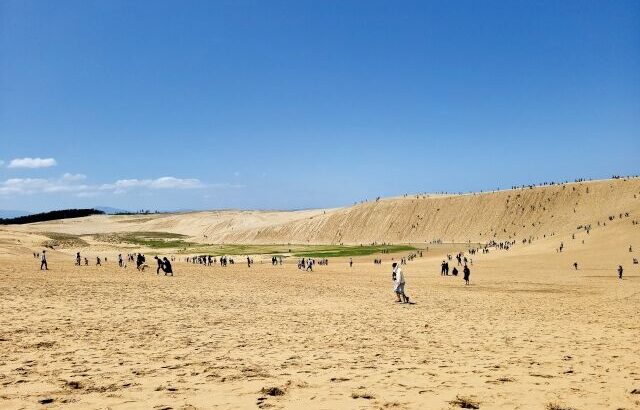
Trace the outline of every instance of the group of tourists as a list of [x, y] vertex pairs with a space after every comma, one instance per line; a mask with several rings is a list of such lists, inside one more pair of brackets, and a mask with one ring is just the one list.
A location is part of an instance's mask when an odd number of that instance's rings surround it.
[[[463, 275], [464, 280], [466, 285], [469, 285], [470, 269], [467, 264], [467, 260], [465, 256], [465, 258], [461, 258], [459, 253], [456, 258], [458, 261], [458, 265], [460, 265], [462, 260], [464, 260]], [[443, 260], [441, 264], [441, 276], [449, 276], [450, 267], [448, 262]], [[453, 267], [451, 271], [451, 276], [458, 276], [459, 271], [458, 271], [457, 267]]]
[[316, 262], [314, 259], [310, 258], [304, 259], [306, 258], [301, 258], [298, 262], [297, 266], [299, 270], [308, 271], [313, 271], [313, 266], [314, 266]]
[[[393, 287], [398, 303], [410, 304], [410, 298], [405, 292], [406, 281], [404, 273], [401, 267], [418, 256], [422, 257], [422, 250], [399, 259], [401, 260], [392, 262], [392, 277]], [[470, 271], [469, 265], [473, 264], [472, 259], [468, 259], [462, 251], [454, 255], [458, 266], [462, 266], [463, 278], [465, 285], [470, 285]], [[153, 256], [157, 263], [156, 275], [160, 275], [161, 270], [166, 276], [173, 276], [173, 270], [171, 262], [176, 258]], [[328, 265], [328, 259], [322, 259], [304, 258], [298, 260], [297, 268], [301, 270], [312, 272], [315, 265]], [[190, 263], [208, 266], [217, 264], [218, 259], [209, 255], [186, 257], [185, 262]], [[472, 255], [481, 249], [483, 254], [489, 252], [489, 246], [504, 250], [508, 250], [515, 242], [493, 242], [481, 248], [475, 249], [470, 249], [468, 253]], [[147, 267], [145, 254], [140, 253], [130, 253], [125, 260], [136, 263], [136, 269], [143, 271]], [[454, 258], [449, 253], [441, 264], [441, 276], [450, 276], [450, 262]], [[48, 270], [46, 249], [39, 253], [34, 252], [33, 257], [40, 260], [40, 270]], [[89, 262], [87, 257], [82, 257], [80, 252], [77, 252], [75, 258], [75, 266], [88, 266]], [[233, 259], [221, 255], [219, 261], [221, 266], [234, 263]], [[271, 261], [273, 266], [284, 264], [281, 256], [272, 256]], [[122, 255], [118, 253], [118, 267], [126, 268], [126, 262]], [[622, 279], [624, 270], [622, 264], [616, 268], [618, 278]], [[253, 258], [246, 256], [247, 265], [250, 269], [254, 263]], [[451, 270], [451, 276], [458, 276], [459, 270], [454, 266]], [[102, 266], [102, 259], [96, 255], [96, 266]], [[382, 258], [374, 258], [374, 264], [379, 265], [383, 263]], [[562, 252], [565, 244], [561, 242], [557, 249], [558, 253]], [[353, 258], [349, 258], [349, 267], [353, 268]], [[574, 270], [578, 270], [578, 262], [573, 263]], [[628, 251], [633, 253], [633, 247], [629, 245]], [[633, 263], [638, 264], [637, 258], [633, 258]], [[108, 258], [104, 256], [104, 262], [107, 262]]]
[[[167, 257], [160, 258], [156, 255], [155, 258], [158, 264], [157, 273], [158, 275], [161, 269], [166, 275], [173, 276], [173, 272], [171, 262]], [[127, 254], [127, 261], [135, 261], [137, 270], [143, 271], [149, 265], [145, 265], [146, 259], [145, 255], [141, 253], [135, 254]], [[33, 253], [34, 257], [39, 259], [41, 263], [40, 270], [48, 270], [48, 264], [46, 254], [46, 250], [43, 250], [42, 253]], [[87, 257], [83, 257], [80, 252], [77, 252], [75, 256], [75, 266], [89, 266], [89, 261]], [[126, 263], [122, 255], [123, 254], [118, 254], [118, 266], [122, 268], [126, 268]], [[96, 266], [102, 266], [103, 259], [99, 256], [96, 256]], [[104, 257], [104, 262], [108, 261], [108, 257]], [[173, 256], [170, 260], [176, 260]]]

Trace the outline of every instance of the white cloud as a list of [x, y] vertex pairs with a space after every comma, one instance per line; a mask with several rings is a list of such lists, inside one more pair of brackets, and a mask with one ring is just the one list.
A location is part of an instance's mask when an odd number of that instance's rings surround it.
[[188, 189], [201, 188], [205, 186], [197, 179], [183, 179], [171, 177], [161, 177], [151, 182], [150, 187], [156, 189]]
[[199, 179], [184, 179], [172, 177], [162, 177], [155, 179], [127, 179], [119, 180], [112, 184], [102, 184], [101, 189], [105, 190], [126, 191], [127, 189], [136, 188], [165, 189], [189, 189], [204, 188], [205, 186]]
[[55, 158], [33, 158], [28, 157], [24, 158], [17, 158], [10, 161], [8, 168], [29, 168], [33, 169], [38, 168], [45, 168], [54, 166], [57, 164]]
[[76, 174], [64, 173], [61, 179], [65, 181], [71, 182], [74, 181], [81, 181], [86, 179], [87, 178], [86, 175], [82, 174]]
[[50, 193], [72, 193], [78, 197], [87, 197], [94, 196], [104, 193], [123, 194], [133, 190], [141, 190], [149, 192], [156, 190], [181, 189], [222, 188], [236, 188], [241, 186], [226, 184], [218, 184], [206, 185], [196, 178], [183, 179], [169, 176], [155, 179], [126, 179], [118, 180], [113, 183], [98, 185], [89, 185], [84, 182], [87, 177], [82, 174], [65, 173], [60, 178], [13, 178], [0, 182], [0, 195], [18, 195]]
[[55, 179], [29, 178], [12, 178], [0, 183], [0, 195], [17, 194], [49, 193], [62, 192], [77, 192], [87, 190], [90, 186], [79, 184], [71, 184], [63, 178]]
[[76, 197], [81, 198], [87, 198], [94, 197], [98, 196], [102, 194], [101, 192], [93, 191], [87, 191], [85, 192], [79, 192], [75, 194]]

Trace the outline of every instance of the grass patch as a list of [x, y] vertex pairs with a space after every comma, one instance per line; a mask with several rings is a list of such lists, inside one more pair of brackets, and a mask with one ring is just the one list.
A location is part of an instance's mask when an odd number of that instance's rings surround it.
[[404, 245], [371, 245], [367, 246], [347, 245], [312, 245], [290, 244], [267, 244], [263, 245], [243, 244], [205, 244], [186, 241], [187, 235], [166, 232], [143, 231], [139, 232], [129, 232], [102, 234], [93, 235], [94, 240], [116, 244], [125, 243], [155, 249], [177, 249], [177, 253], [218, 256], [227, 255], [273, 255], [280, 256], [291, 255], [297, 257], [329, 258], [359, 256], [363, 256], [381, 253], [383, 251], [391, 253], [416, 250], [414, 246]]
[[176, 239], [187, 238], [187, 235], [180, 234], [168, 232], [150, 231], [141, 231], [139, 232], [135, 232], [129, 233], [139, 237], [159, 239]]
[[94, 238], [99, 241], [113, 243], [126, 243], [154, 249], [168, 249], [187, 248], [198, 244], [182, 240], [188, 236], [180, 234], [165, 232], [142, 231], [140, 232], [131, 232], [104, 234], [100, 234], [94, 235]]
[[62, 233], [52, 232], [43, 232], [42, 235], [46, 236], [50, 240], [43, 241], [42, 246], [52, 249], [58, 247], [64, 248], [79, 247], [85, 247], [90, 245], [78, 235]]
[[289, 254], [296, 257], [328, 258], [371, 255], [382, 252], [382, 250], [386, 250], [391, 253], [396, 252], [417, 250], [413, 247], [404, 245], [380, 246], [354, 246], [332, 245], [256, 245], [234, 244], [221, 244], [219, 245], [198, 245], [190, 249], [182, 251], [182, 253], [199, 254], [216, 256], [227, 255], [272, 255], [281, 256]]
[[310, 249], [294, 253], [294, 256], [301, 257], [323, 258], [336, 257], [340, 257], [363, 256], [381, 253], [383, 250], [389, 253], [393, 253], [405, 251], [413, 251], [417, 249], [413, 246], [403, 245], [390, 245], [386, 246], [380, 245], [376, 245], [372, 246], [335, 246], [321, 247], [318, 249]]

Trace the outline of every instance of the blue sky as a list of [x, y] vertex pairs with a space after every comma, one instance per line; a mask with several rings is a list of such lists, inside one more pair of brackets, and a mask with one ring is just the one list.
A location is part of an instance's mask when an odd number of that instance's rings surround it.
[[133, 209], [201, 209], [232, 208], [289, 209], [346, 205], [358, 200], [408, 192], [485, 190], [541, 181], [640, 173], [640, 3], [636, 1], [415, 1], [165, 1], [2, 1], [0, 10], [0, 209], [36, 210], [102, 205]]

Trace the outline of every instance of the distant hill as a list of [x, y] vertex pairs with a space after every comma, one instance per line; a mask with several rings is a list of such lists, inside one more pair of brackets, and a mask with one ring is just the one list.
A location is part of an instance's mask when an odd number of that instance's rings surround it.
[[0, 218], [0, 225], [24, 224], [47, 221], [71, 218], [76, 218], [89, 216], [91, 215], [104, 214], [104, 212], [96, 209], [67, 209], [65, 210], [59, 210], [22, 216], [11, 218]]
[[17, 210], [0, 210], [0, 218], [14, 218], [22, 216], [25, 216], [30, 214], [31, 213], [27, 211]]

